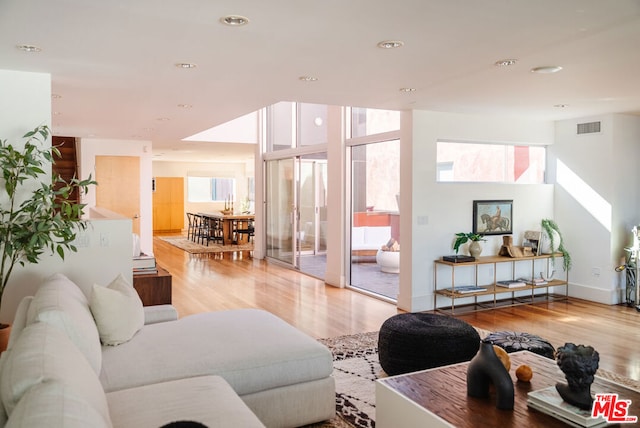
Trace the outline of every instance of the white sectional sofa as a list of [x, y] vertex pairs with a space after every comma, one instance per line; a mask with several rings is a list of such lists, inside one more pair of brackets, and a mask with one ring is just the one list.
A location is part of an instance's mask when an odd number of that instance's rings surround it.
[[[118, 287], [107, 288], [115, 293], [117, 306], [95, 302], [99, 293], [82, 290], [67, 278], [57, 274], [44, 283], [35, 295], [23, 299], [17, 311], [7, 349], [0, 359], [0, 400], [2, 407], [0, 426], [15, 427], [160, 427], [176, 421], [194, 421], [209, 427], [293, 427], [330, 419], [335, 415], [335, 388], [332, 373], [332, 358], [328, 348], [268, 312], [250, 309], [204, 313], [179, 319], [171, 306], [142, 308], [141, 303], [129, 304], [134, 298], [126, 289], [127, 299], [121, 301]], [[130, 334], [131, 319], [141, 325]], [[101, 341], [115, 344], [102, 346]]]

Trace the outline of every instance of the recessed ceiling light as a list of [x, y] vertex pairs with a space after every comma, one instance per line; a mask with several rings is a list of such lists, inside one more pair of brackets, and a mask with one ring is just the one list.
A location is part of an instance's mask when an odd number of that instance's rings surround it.
[[299, 80], [308, 82], [317, 81], [318, 79], [317, 77], [309, 76], [301, 76], [300, 75]]
[[60, 115], [61, 115], [61, 112], [57, 111], [55, 111], [54, 110], [53, 115], [57, 115], [55, 116]]
[[555, 105], [554, 106], [554, 107], [559, 108], [566, 108], [570, 106], [567, 104], [557, 104]]
[[189, 109], [193, 107], [191, 104], [178, 104], [177, 106], [180, 108]]
[[393, 49], [401, 47], [404, 45], [404, 42], [395, 40], [386, 40], [378, 43], [377, 46], [382, 49]]
[[515, 65], [517, 63], [517, 59], [504, 59], [495, 62], [494, 65], [498, 67], [503, 67]]
[[179, 68], [185, 69], [189, 69], [196, 68], [197, 66], [196, 64], [192, 63], [176, 63], [175, 66]]
[[165, 122], [170, 121], [170, 118], [165, 117], [161, 117], [156, 119], [158, 120], [156, 121]]
[[249, 19], [243, 16], [237, 15], [229, 15], [224, 17], [220, 18], [220, 20], [223, 24], [231, 26], [241, 26], [246, 25], [249, 23]]
[[416, 90], [416, 88], [406, 87], [404, 87], [399, 89], [400, 92], [410, 93], [411, 92], [415, 92]]
[[51, 93], [51, 98], [54, 99], [58, 99], [62, 98], [62, 96], [58, 94], [53, 93], [52, 95]]
[[564, 69], [560, 66], [539, 66], [541, 67], [536, 67], [530, 70], [533, 73], [546, 74], [550, 74], [558, 72]]
[[17, 45], [16, 48], [25, 52], [41, 52], [42, 50], [41, 48], [33, 45]]

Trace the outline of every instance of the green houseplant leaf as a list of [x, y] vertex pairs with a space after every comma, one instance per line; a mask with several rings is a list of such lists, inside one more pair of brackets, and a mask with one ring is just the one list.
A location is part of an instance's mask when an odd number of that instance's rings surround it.
[[[571, 268], [572, 264], [571, 256], [567, 249], [565, 248], [564, 243], [563, 235], [560, 231], [559, 227], [555, 221], [551, 219], [542, 219], [541, 224], [542, 229], [547, 235], [550, 241], [551, 247], [552, 249], [555, 248], [555, 243], [554, 230], [560, 238], [560, 242], [558, 246], [558, 251], [562, 254], [563, 258], [563, 268], [566, 272]], [[551, 255], [552, 260], [555, 258], [555, 254], [553, 252]]]
[[459, 251], [461, 245], [469, 241], [486, 241], [483, 235], [470, 232], [470, 233], [455, 233], [456, 238], [454, 242], [453, 247], [457, 255]]
[[46, 166], [55, 163], [54, 155], [59, 156], [59, 150], [46, 144], [51, 131], [44, 124], [23, 135], [24, 143], [21, 147], [12, 145], [5, 140], [0, 140], [0, 165], [2, 169], [2, 177], [0, 183], [7, 195], [0, 194], [0, 299], [16, 264], [37, 263], [46, 250], [64, 259], [65, 251], [78, 251], [73, 244], [77, 231], [86, 229], [86, 223], [82, 218], [85, 205], [69, 198], [73, 191], [86, 192], [90, 186], [97, 183], [90, 178], [82, 180], [73, 178], [67, 182], [59, 176], [48, 177], [45, 173]]

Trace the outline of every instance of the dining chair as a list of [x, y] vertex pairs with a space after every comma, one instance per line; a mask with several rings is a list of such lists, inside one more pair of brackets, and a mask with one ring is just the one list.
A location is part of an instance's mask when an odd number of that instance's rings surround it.
[[197, 229], [196, 220], [196, 214], [187, 212], [186, 215], [187, 215], [188, 223], [187, 235], [187, 239], [194, 241], [195, 241], [196, 227]]
[[254, 237], [255, 233], [255, 220], [251, 219], [243, 222], [246, 223], [246, 227], [242, 228], [236, 228], [235, 232], [237, 233], [236, 243], [240, 243], [242, 235], [247, 235], [247, 242], [253, 242]]
[[207, 247], [210, 241], [212, 241], [215, 243], [219, 243], [224, 244], [223, 235], [223, 220], [219, 218], [212, 218], [207, 218], [208, 222], [208, 232]]

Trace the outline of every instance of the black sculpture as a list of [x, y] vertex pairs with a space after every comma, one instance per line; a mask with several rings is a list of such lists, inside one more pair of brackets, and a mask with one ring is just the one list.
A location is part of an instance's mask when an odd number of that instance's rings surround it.
[[467, 395], [478, 398], [485, 398], [489, 397], [490, 384], [493, 384], [496, 390], [496, 408], [504, 410], [513, 410], [514, 406], [514, 387], [512, 379], [507, 370], [496, 354], [491, 343], [481, 343], [480, 349], [474, 358], [470, 362], [467, 372]]
[[556, 357], [558, 365], [565, 375], [568, 384], [560, 383], [556, 383], [556, 389], [563, 400], [582, 409], [589, 410], [591, 409], [593, 401], [591, 394], [590, 388], [599, 365], [599, 354], [592, 346], [576, 345], [571, 343], [567, 343], [562, 347], [558, 347]]

